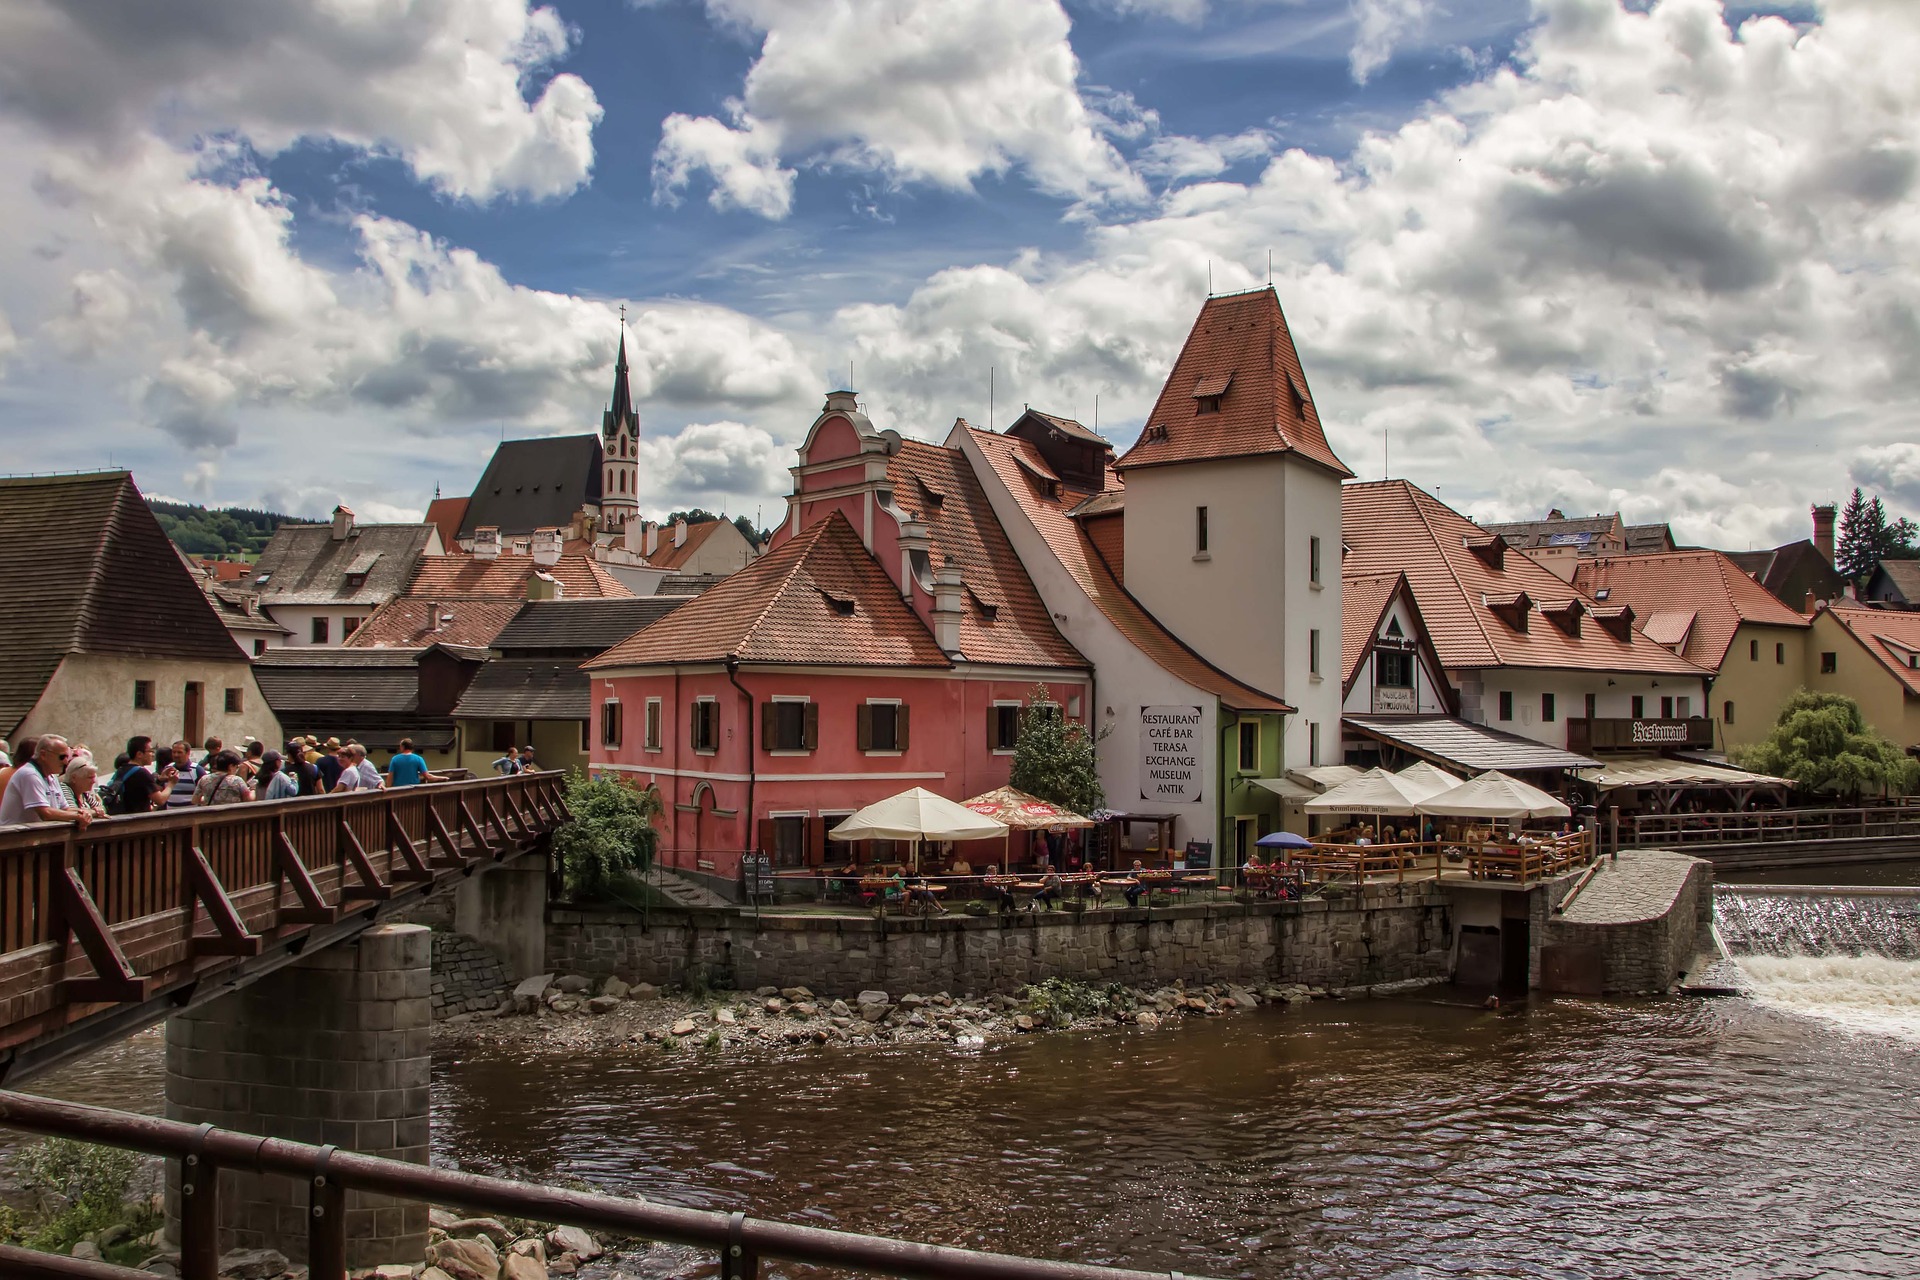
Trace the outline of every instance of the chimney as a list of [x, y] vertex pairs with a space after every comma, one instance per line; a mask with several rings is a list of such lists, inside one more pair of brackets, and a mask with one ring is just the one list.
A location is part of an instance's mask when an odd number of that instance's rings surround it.
[[646, 525], [638, 521], [627, 521], [620, 532], [623, 548], [632, 554], [644, 556]]
[[961, 651], [960, 626], [964, 607], [962, 574], [955, 558], [949, 555], [934, 579], [932, 619], [933, 630], [937, 645], [945, 652], [955, 655]]
[[498, 526], [482, 526], [475, 529], [473, 540], [473, 554], [477, 558], [491, 561], [500, 555], [501, 543]]
[[1835, 559], [1835, 525], [1837, 508], [1835, 504], [1813, 505], [1811, 511], [1813, 526], [1813, 543], [1831, 565]]
[[535, 564], [543, 569], [550, 568], [561, 558], [564, 542], [562, 531], [555, 527], [545, 527], [535, 531], [531, 540], [531, 554]]
[[354, 528], [354, 513], [343, 505], [338, 505], [333, 509], [331, 523], [331, 539], [337, 541], [346, 539]]
[[851, 390], [835, 390], [827, 393], [823, 412], [845, 412], [849, 413], [858, 411], [858, 400], [857, 393]]
[[683, 518], [675, 522], [673, 533], [673, 546], [678, 547], [685, 545], [687, 533], [687, 523]]
[[659, 526], [655, 522], [648, 521], [645, 525], [645, 546], [644, 555], [650, 557], [656, 552], [658, 545]]
[[562, 584], [544, 570], [536, 570], [526, 581], [526, 599], [530, 601], [539, 601], [561, 599], [564, 593]]
[[900, 522], [898, 536], [901, 559], [898, 586], [903, 598], [911, 598], [916, 581], [923, 581], [931, 562], [932, 542], [928, 526], [916, 518]]
[[430, 634], [439, 630], [442, 624], [442, 607], [438, 601], [428, 601], [426, 609], [426, 632]]

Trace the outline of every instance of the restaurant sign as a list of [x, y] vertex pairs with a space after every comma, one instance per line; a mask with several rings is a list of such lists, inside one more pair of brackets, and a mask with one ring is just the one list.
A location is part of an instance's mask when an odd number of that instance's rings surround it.
[[1415, 690], [1410, 687], [1377, 686], [1373, 688], [1372, 709], [1374, 713], [1411, 713], [1415, 711]]
[[1572, 719], [1568, 721], [1568, 749], [1575, 751], [1638, 750], [1669, 748], [1711, 749], [1713, 743], [1713, 721], [1704, 717], [1686, 718], [1608, 718]]
[[1203, 761], [1201, 706], [1143, 706], [1141, 710], [1140, 757], [1140, 788], [1142, 801], [1169, 803], [1198, 803], [1202, 797]]

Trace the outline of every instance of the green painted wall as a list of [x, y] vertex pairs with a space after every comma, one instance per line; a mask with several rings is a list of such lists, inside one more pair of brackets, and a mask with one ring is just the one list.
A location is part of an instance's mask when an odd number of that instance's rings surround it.
[[[1282, 828], [1282, 805], [1280, 797], [1249, 781], [1253, 778], [1276, 778], [1284, 775], [1282, 715], [1239, 715], [1223, 708], [1218, 719], [1222, 727], [1217, 757], [1222, 770], [1215, 793], [1219, 798], [1218, 839], [1215, 851], [1215, 867], [1238, 866], [1242, 857], [1236, 849], [1236, 820], [1247, 816], [1254, 819], [1249, 839]], [[1242, 769], [1239, 747], [1241, 722], [1259, 725], [1259, 758], [1254, 768]]]

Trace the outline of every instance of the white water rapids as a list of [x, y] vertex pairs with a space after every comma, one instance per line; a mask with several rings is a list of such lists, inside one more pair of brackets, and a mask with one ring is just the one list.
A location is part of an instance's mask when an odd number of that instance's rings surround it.
[[1761, 1005], [1834, 1023], [1850, 1029], [1920, 1043], [1920, 896], [1898, 890], [1741, 888], [1716, 893], [1716, 923], [1725, 946], [1747, 980], [1753, 999]]

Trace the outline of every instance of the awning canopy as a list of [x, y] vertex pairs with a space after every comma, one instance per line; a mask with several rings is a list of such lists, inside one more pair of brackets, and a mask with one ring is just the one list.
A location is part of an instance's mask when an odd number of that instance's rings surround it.
[[1008, 826], [922, 788], [913, 788], [857, 810], [827, 833], [829, 838], [843, 841], [872, 839], [962, 841], [1005, 836]]
[[1596, 760], [1542, 744], [1512, 733], [1442, 715], [1417, 715], [1409, 716], [1348, 716], [1343, 720], [1347, 729], [1397, 747], [1425, 760], [1474, 772], [1489, 770], [1566, 770], [1600, 767]]
[[1246, 780], [1252, 784], [1279, 796], [1290, 804], [1302, 804], [1317, 797], [1321, 793], [1313, 788], [1294, 781], [1286, 776], [1279, 778], [1251, 778]]
[[1288, 770], [1283, 777], [1246, 779], [1251, 783], [1281, 797], [1290, 804], [1301, 805], [1328, 790], [1360, 776], [1363, 771], [1352, 765], [1336, 764]]
[[1011, 786], [1004, 786], [962, 802], [962, 806], [974, 812], [999, 821], [1012, 828], [1041, 829], [1061, 827], [1082, 828], [1097, 826], [1095, 821]]
[[1793, 785], [1789, 780], [1754, 773], [1731, 766], [1684, 759], [1648, 756], [1610, 757], [1596, 769], [1584, 770], [1577, 776], [1603, 791], [1624, 788], [1674, 788], [1702, 786], [1752, 787]]
[[1567, 805], [1548, 793], [1497, 771], [1491, 771], [1418, 804], [1418, 812], [1432, 815], [1514, 820], [1526, 818], [1567, 817], [1572, 813]]

